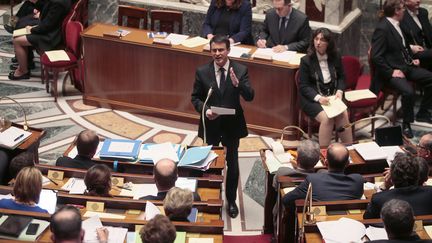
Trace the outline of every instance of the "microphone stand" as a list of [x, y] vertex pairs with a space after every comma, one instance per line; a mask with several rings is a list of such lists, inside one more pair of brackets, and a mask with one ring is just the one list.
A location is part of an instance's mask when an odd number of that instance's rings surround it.
[[374, 116], [368, 117], [355, 121], [351, 123], [346, 124], [336, 129], [336, 132], [340, 133], [341, 132], [345, 131], [345, 129], [349, 128], [361, 122], [362, 122], [370, 120], [378, 119], [382, 119], [386, 120], [386, 123], [391, 123], [391, 122], [388, 117], [381, 115], [376, 115]]
[[211, 86], [210, 89], [209, 88], [208, 93], [204, 103], [203, 104], [201, 115], [203, 127], [203, 146], [207, 146], [206, 130], [205, 117], [205, 113], [206, 109], [205, 108], [208, 101], [213, 91], [213, 89]]
[[290, 125], [285, 127], [282, 129], [281, 137], [280, 140], [282, 144], [283, 138], [283, 137], [287, 129], [294, 129], [299, 131], [302, 135], [302, 137], [305, 137], [306, 139], [310, 139], [309, 138], [308, 134], [303, 131], [305, 130], [303, 130], [299, 127], [294, 125]]
[[316, 223], [313, 212], [312, 211], [312, 183], [309, 183], [309, 184], [308, 188], [303, 207], [302, 218], [301, 224], [299, 232], [299, 238], [298, 242], [305, 242], [305, 231], [304, 226]]
[[[19, 102], [12, 98], [5, 96], [1, 97], [0, 98], [0, 102], [4, 99], [8, 99], [17, 104], [21, 109], [24, 115], [24, 119], [23, 130], [27, 131], [29, 129], [27, 120], [26, 113], [24, 109]], [[0, 128], [8, 128], [11, 124], [11, 122], [9, 121], [5, 121], [3, 117], [0, 117]]]

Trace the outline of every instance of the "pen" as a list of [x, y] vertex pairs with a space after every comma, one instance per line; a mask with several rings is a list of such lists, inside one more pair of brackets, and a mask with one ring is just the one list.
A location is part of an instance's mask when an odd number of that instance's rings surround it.
[[125, 187], [121, 186], [117, 186], [118, 188], [130, 191], [132, 191], [132, 189]]
[[48, 178], [51, 182], [57, 186], [58, 186], [58, 183], [57, 183], [53, 180], [49, 178]]
[[23, 134], [20, 135], [14, 139], [14, 142], [18, 141], [20, 139], [25, 135]]

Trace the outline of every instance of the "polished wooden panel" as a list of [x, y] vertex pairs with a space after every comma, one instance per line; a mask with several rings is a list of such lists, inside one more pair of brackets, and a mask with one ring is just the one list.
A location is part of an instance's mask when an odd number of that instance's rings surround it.
[[[84, 55], [86, 74], [84, 104], [97, 105], [109, 108], [121, 108], [130, 111], [142, 111], [151, 115], [156, 115], [198, 123], [198, 116], [190, 101], [192, 88], [195, 78], [195, 71], [198, 66], [208, 63], [212, 60], [209, 52], [203, 51], [203, 46], [191, 49], [179, 45], [174, 47], [152, 44], [152, 39], [147, 38], [147, 32], [143, 30], [132, 29], [130, 34], [120, 39], [104, 38], [103, 33], [117, 30], [118, 26], [99, 24], [94, 24], [83, 32]], [[297, 123], [298, 106], [296, 106], [297, 94], [294, 82], [294, 76], [297, 66], [290, 65], [282, 62], [273, 62], [239, 58], [233, 58], [248, 67], [250, 80], [256, 94], [254, 102], [242, 102], [248, 127], [255, 130], [261, 134], [279, 133], [284, 126]], [[256, 48], [251, 46], [245, 46], [252, 49], [251, 54]]]

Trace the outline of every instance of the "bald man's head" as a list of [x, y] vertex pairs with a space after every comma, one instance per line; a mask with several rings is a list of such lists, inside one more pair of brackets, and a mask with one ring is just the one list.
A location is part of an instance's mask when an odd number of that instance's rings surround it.
[[91, 130], [85, 130], [81, 132], [80, 132], [78, 136], [76, 144], [78, 152], [79, 155], [87, 157], [92, 158], [96, 152], [99, 142], [99, 138], [95, 132]]
[[425, 159], [428, 163], [432, 163], [432, 133], [430, 132], [422, 136], [419, 142], [418, 150], [419, 156]]
[[155, 181], [159, 191], [166, 191], [170, 189], [175, 186], [175, 184], [178, 175], [177, 166], [174, 161], [173, 161], [169, 159], [162, 159], [158, 161], [154, 167], [154, 175]]
[[79, 210], [72, 206], [64, 206], [54, 213], [51, 217], [51, 221], [50, 228], [52, 232], [52, 242], [63, 242], [65, 241], [70, 242], [83, 242], [84, 232], [81, 228], [82, 222], [81, 216]]
[[349, 161], [349, 153], [346, 147], [342, 144], [338, 143], [334, 143], [329, 146], [327, 150], [327, 155], [328, 167], [329, 171], [333, 171], [338, 172], [344, 171], [344, 170], [347, 165]]

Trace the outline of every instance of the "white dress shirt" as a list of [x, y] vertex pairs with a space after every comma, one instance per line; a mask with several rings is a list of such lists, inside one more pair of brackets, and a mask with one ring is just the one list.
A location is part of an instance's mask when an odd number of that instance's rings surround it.
[[398, 32], [402, 39], [403, 44], [405, 47], [405, 40], [401, 30], [399, 21], [396, 20], [392, 18], [388, 17], [386, 17], [387, 19], [397, 31]]

